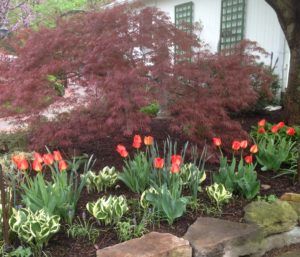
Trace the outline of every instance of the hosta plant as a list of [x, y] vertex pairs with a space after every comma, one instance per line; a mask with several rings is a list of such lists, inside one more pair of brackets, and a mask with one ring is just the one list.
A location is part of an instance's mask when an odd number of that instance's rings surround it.
[[100, 198], [95, 202], [88, 202], [86, 206], [86, 207], [90, 214], [91, 214], [99, 221], [105, 224], [105, 225], [117, 223], [128, 210], [126, 199], [124, 196], [112, 196], [110, 195], [107, 199], [104, 195], [104, 197]]
[[53, 235], [59, 231], [60, 227], [60, 217], [57, 215], [50, 215], [43, 209], [33, 212], [28, 208], [23, 208], [18, 210], [12, 208], [12, 214], [9, 220], [9, 225], [10, 229], [18, 235], [19, 239], [23, 242], [28, 243], [33, 246], [40, 250], [47, 244], [49, 240]]
[[207, 187], [206, 190], [208, 195], [212, 201], [215, 201], [218, 208], [219, 209], [220, 209], [223, 203], [227, 203], [232, 197], [232, 193], [225, 189], [224, 185], [215, 183], [214, 184]]
[[81, 178], [85, 178], [86, 182], [86, 185], [88, 192], [96, 190], [98, 192], [107, 191], [107, 189], [115, 185], [116, 182], [118, 178], [118, 173], [115, 168], [116, 167], [110, 167], [106, 166], [96, 174], [95, 172], [91, 171], [89, 171], [85, 174], [81, 175]]

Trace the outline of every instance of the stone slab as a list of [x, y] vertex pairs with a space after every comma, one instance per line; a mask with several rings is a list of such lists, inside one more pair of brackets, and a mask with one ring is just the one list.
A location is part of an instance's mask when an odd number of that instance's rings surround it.
[[281, 254], [276, 257], [299, 257], [300, 255], [300, 250], [294, 250], [296, 251], [292, 251], [282, 254]]
[[219, 219], [204, 217], [199, 217], [195, 223], [190, 226], [187, 232], [183, 238], [189, 241], [193, 248], [193, 257], [236, 257], [253, 253], [253, 249], [244, 248], [245, 245], [249, 245], [249, 242], [258, 243], [262, 240], [262, 234], [260, 229], [256, 225], [250, 224], [238, 223]]
[[109, 247], [101, 249], [97, 251], [97, 257], [192, 257], [192, 250], [189, 244], [189, 242], [184, 239], [175, 236], [167, 233], [152, 232], [140, 238], [135, 239], [131, 240]]

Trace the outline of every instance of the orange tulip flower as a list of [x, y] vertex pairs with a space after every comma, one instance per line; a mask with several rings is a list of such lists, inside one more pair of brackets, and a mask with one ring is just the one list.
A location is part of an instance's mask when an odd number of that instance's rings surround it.
[[28, 161], [25, 159], [20, 160], [17, 164], [17, 169], [22, 170], [27, 170], [29, 166]]
[[216, 146], [220, 146], [221, 144], [222, 143], [220, 138], [215, 138], [217, 137], [213, 138], [212, 137], [213, 144]]
[[255, 144], [256, 145], [252, 145], [250, 149], [250, 152], [254, 154], [258, 152], [258, 146]]
[[120, 157], [126, 158], [128, 155], [128, 153], [124, 145], [119, 144], [118, 146], [117, 144], [116, 151], [122, 156]]
[[181, 155], [172, 155], [171, 158], [171, 163], [174, 164], [180, 165], [182, 161], [182, 159]]
[[44, 163], [47, 165], [52, 165], [54, 161], [54, 159], [51, 153], [47, 153], [49, 154], [44, 154], [43, 157]]
[[247, 140], [243, 140], [240, 142], [240, 146], [242, 149], [246, 149], [248, 145], [248, 141]]
[[162, 169], [164, 166], [164, 159], [158, 157], [154, 159], [154, 167], [158, 169]]
[[148, 146], [153, 144], [154, 139], [153, 138], [152, 136], [145, 136], [144, 139], [144, 144]]
[[283, 122], [279, 122], [277, 125], [278, 128], [280, 129], [284, 127], [285, 125], [285, 123]]
[[264, 134], [266, 132], [264, 128], [262, 127], [261, 126], [258, 130], [259, 135], [260, 134]]
[[34, 159], [38, 161], [36, 162], [42, 163], [43, 161], [43, 159], [40, 153], [35, 152], [34, 155]]
[[259, 121], [258, 124], [259, 127], [264, 127], [266, 123], [266, 121], [267, 120], [263, 119]]
[[134, 137], [132, 146], [137, 149], [139, 149], [141, 146], [142, 140], [140, 135], [135, 135]]
[[235, 140], [234, 140], [232, 144], [232, 148], [234, 151], [238, 151], [240, 149], [241, 145], [241, 143], [239, 141]]
[[175, 174], [179, 173], [180, 169], [180, 166], [178, 164], [174, 163], [172, 163], [171, 168], [171, 173]]
[[248, 155], [247, 157], [246, 155], [244, 159], [247, 164], [251, 164], [253, 162], [253, 158], [252, 155]]
[[35, 159], [32, 164], [33, 171], [34, 169], [37, 173], [38, 172], [42, 171], [42, 166], [38, 159]]
[[63, 159], [61, 155], [60, 151], [56, 150], [58, 151], [53, 151], [53, 157], [55, 161], [59, 161]]
[[288, 128], [287, 129], [286, 134], [290, 136], [296, 135], [295, 134], [296, 132], [294, 128], [290, 127]]
[[65, 171], [68, 167], [67, 163], [63, 160], [60, 160], [59, 165], [59, 170], [61, 171]]

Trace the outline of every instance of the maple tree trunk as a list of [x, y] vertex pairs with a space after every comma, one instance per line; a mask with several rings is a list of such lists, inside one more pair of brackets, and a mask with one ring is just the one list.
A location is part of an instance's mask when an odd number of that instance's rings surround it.
[[0, 165], [0, 182], [1, 200], [2, 209], [3, 223], [3, 228], [2, 226], [3, 232], [3, 237], [5, 246], [8, 246], [9, 244], [9, 235], [8, 216], [6, 199], [5, 185], [4, 181], [3, 172], [1, 164]]

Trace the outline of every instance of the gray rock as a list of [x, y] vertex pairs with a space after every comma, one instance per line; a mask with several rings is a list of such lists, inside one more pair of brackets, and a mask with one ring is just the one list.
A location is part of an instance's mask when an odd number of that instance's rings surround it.
[[262, 239], [262, 235], [261, 231], [257, 226], [250, 224], [238, 223], [219, 219], [200, 217], [195, 223], [190, 226], [183, 238], [189, 241], [193, 248], [193, 257], [222, 257], [220, 256], [232, 257], [243, 256], [255, 252], [251, 247], [247, 249], [247, 245], [251, 242], [259, 244]]
[[192, 250], [190, 246], [188, 241], [170, 234], [164, 233], [151, 232], [143, 237], [127, 241], [123, 243], [102, 249], [97, 251], [97, 257], [192, 257]]
[[299, 257], [300, 255], [300, 250], [294, 250], [296, 251], [292, 251], [282, 254], [281, 254], [276, 257]]
[[263, 201], [254, 201], [249, 204], [244, 208], [245, 214], [244, 218], [247, 222], [255, 224], [261, 228], [262, 228], [264, 236], [285, 232], [293, 229], [297, 225], [298, 215], [295, 211], [291, 206], [291, 205], [284, 201], [277, 200], [277, 201], [270, 203]]

